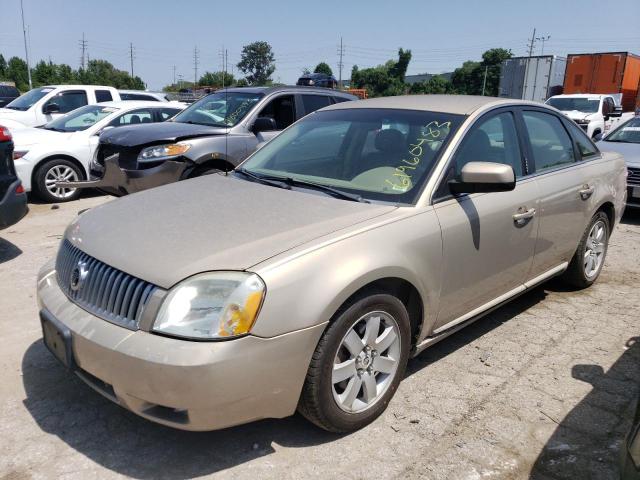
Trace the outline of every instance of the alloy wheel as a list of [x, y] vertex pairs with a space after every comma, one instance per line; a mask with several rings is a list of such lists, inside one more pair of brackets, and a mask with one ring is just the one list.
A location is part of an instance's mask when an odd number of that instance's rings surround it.
[[71, 197], [76, 192], [76, 188], [64, 187], [58, 187], [56, 182], [69, 181], [78, 181], [79, 179], [78, 175], [74, 169], [66, 165], [57, 165], [52, 167], [46, 172], [45, 179], [45, 186], [48, 192], [54, 197], [62, 200]]
[[605, 224], [602, 220], [597, 220], [593, 225], [589, 232], [585, 246], [583, 261], [585, 276], [589, 279], [593, 278], [599, 271], [603, 262], [606, 249], [607, 235], [607, 228]]
[[358, 413], [368, 409], [380, 399], [392, 383], [398, 368], [401, 355], [401, 337], [397, 321], [388, 313], [381, 311], [375, 311], [363, 315], [352, 325], [343, 338], [334, 359], [331, 381], [334, 399], [341, 410], [350, 413]]

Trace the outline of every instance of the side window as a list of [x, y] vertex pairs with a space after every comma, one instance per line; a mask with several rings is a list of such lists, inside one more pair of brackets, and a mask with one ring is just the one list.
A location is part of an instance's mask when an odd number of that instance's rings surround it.
[[574, 139], [576, 144], [581, 158], [583, 159], [595, 156], [599, 154], [599, 150], [597, 148], [588, 137], [582, 129], [571, 122], [568, 122], [570, 132]]
[[271, 100], [262, 110], [258, 116], [261, 117], [266, 117], [273, 118], [275, 121], [277, 130], [281, 130], [292, 124], [295, 120], [295, 110], [294, 95], [284, 95]]
[[144, 123], [153, 123], [153, 118], [151, 110], [147, 109], [140, 109], [138, 110], [134, 110], [121, 115], [112, 121], [109, 125], [114, 127], [128, 125], [132, 125]]
[[303, 94], [302, 98], [305, 114], [309, 114], [326, 106], [330, 105], [330, 97], [325, 95], [311, 95]]
[[111, 101], [114, 99], [113, 98], [110, 91], [106, 90], [97, 90], [95, 91], [96, 101], [98, 103]]
[[523, 176], [523, 163], [514, 118], [512, 112], [505, 112], [493, 116], [474, 125], [464, 140], [454, 159], [454, 178], [459, 179], [462, 168], [469, 162], [491, 162], [512, 165], [517, 179]]
[[165, 108], [160, 110], [160, 117], [161, 121], [165, 121], [179, 113], [180, 111], [179, 109]]
[[88, 104], [86, 91], [80, 90], [78, 91], [71, 91], [63, 92], [55, 96], [46, 102], [45, 106], [54, 103], [58, 105], [59, 109], [59, 113], [66, 113]]
[[575, 162], [575, 158], [571, 140], [560, 119], [553, 115], [541, 112], [531, 111], [524, 111], [523, 116], [525, 125], [529, 138], [532, 150], [534, 165], [537, 172], [554, 168]]

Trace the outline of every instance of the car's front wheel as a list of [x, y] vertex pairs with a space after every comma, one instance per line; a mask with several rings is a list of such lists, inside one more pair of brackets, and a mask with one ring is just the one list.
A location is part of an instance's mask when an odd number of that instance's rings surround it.
[[598, 277], [603, 267], [607, 251], [610, 231], [610, 224], [608, 216], [603, 212], [599, 211], [592, 218], [582, 237], [577, 249], [569, 265], [562, 278], [565, 282], [574, 287], [580, 288], [584, 288], [588, 287], [594, 283]]
[[321, 339], [313, 355], [300, 399], [299, 410], [306, 418], [322, 428], [334, 432], [350, 432], [363, 427], [377, 418], [386, 408], [404, 374], [410, 350], [410, 320], [405, 306], [395, 296], [379, 293], [361, 298], [338, 312]]
[[34, 176], [34, 192], [39, 198], [48, 203], [66, 202], [77, 199], [80, 195], [80, 190], [75, 188], [57, 186], [57, 182], [66, 181], [79, 181], [84, 179], [83, 171], [74, 163], [64, 158], [56, 158], [47, 161], [39, 166]]

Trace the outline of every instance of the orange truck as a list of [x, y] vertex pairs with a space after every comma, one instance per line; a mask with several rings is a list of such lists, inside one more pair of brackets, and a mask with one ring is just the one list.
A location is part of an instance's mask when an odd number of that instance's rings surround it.
[[564, 94], [622, 94], [621, 105], [624, 111], [632, 111], [639, 105], [640, 99], [639, 93], [640, 81], [640, 56], [627, 52], [609, 52], [607, 53], [577, 54], [568, 54], [564, 82]]

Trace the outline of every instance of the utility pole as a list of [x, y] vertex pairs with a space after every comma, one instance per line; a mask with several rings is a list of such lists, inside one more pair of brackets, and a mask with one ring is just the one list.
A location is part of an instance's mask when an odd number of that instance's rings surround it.
[[550, 35], [546, 35], [548, 36], [536, 37], [537, 42], [538, 41], [541, 41], [542, 43], [542, 48], [541, 55], [544, 55], [544, 50], [545, 42], [551, 39]]
[[199, 60], [199, 54], [197, 46], [194, 49], [193, 57], [194, 61], [194, 90], [197, 83], [198, 66]]
[[173, 85], [176, 85], [176, 67], [177, 66], [173, 65]]
[[180, 74], [178, 76], [178, 88], [180, 89], [182, 88], [183, 80], [183, 76], [184, 75]]
[[133, 65], [134, 55], [134, 48], [132, 43], [130, 42], [130, 60], [131, 76], [133, 79], [134, 75]]
[[228, 50], [224, 48], [223, 44], [220, 54], [222, 66], [222, 88], [226, 87], [225, 86], [226, 77], [228, 65]]
[[82, 38], [79, 42], [79, 43], [81, 50], [81, 67], [84, 71], [85, 67], [85, 63], [86, 53], [88, 44], [83, 31]]
[[536, 36], [536, 28], [534, 28], [532, 36], [528, 45], [529, 49], [528, 57], [529, 56], [530, 58], [533, 54], [533, 51], [536, 39], [535, 34]]
[[24, 15], [23, 0], [20, 1], [21, 8], [22, 21], [23, 31], [24, 43], [25, 49], [25, 53], [27, 68], [29, 88], [32, 89], [32, 81], [30, 65], [29, 58], [27, 43], [27, 36], [24, 19]]
[[486, 95], [485, 94], [486, 83], [488, 70], [488, 66], [485, 66], [484, 78], [483, 83], [482, 92], [482, 96]]
[[343, 60], [344, 50], [343, 43], [343, 39], [341, 35], [340, 40], [340, 44], [338, 52], [339, 56], [339, 61], [338, 65], [339, 71], [339, 80], [338, 82], [339, 88], [342, 88], [342, 80]]

